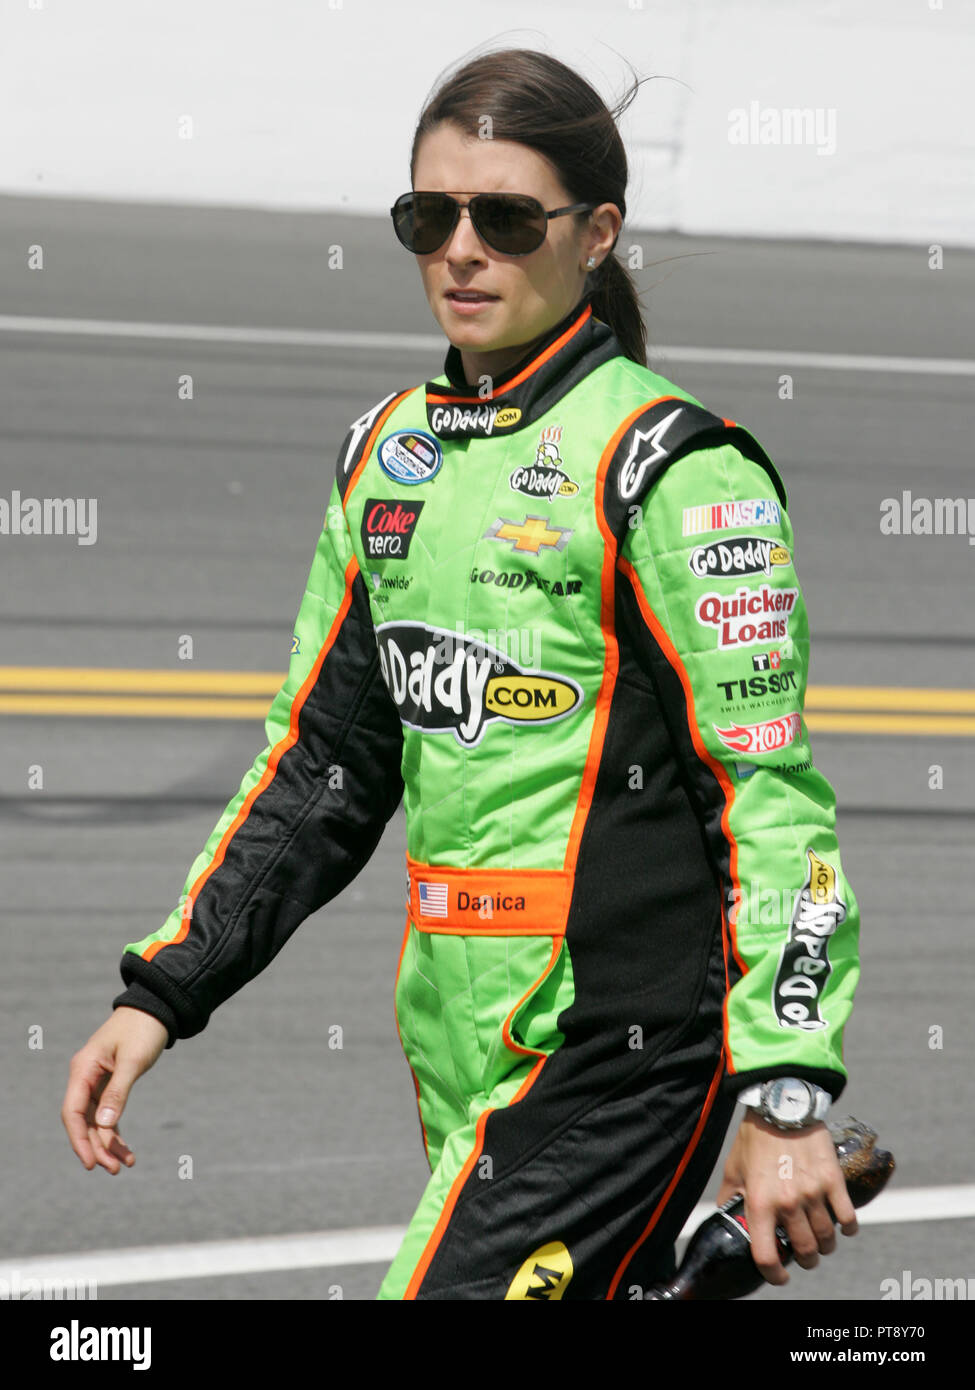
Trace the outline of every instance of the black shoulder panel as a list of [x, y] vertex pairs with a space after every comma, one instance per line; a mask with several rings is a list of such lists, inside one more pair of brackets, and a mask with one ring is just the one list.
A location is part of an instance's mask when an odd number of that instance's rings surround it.
[[339, 451], [336, 467], [336, 479], [341, 500], [344, 502], [349, 483], [361, 458], [373, 428], [387, 407], [404, 399], [413, 390], [424, 388], [415, 387], [399, 392], [391, 392], [357, 419], [350, 428]]
[[604, 493], [604, 510], [609, 525], [621, 546], [628, 526], [631, 507], [640, 505], [653, 485], [676, 460], [696, 450], [730, 444], [767, 471], [783, 509], [787, 503], [785, 490], [774, 464], [757, 440], [744, 428], [713, 414], [702, 407], [675, 397], [667, 397], [649, 404], [630, 424], [622, 436], [609, 464]]

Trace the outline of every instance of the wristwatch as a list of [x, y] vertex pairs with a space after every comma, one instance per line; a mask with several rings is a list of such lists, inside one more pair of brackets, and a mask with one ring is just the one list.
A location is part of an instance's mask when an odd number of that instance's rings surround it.
[[793, 1077], [782, 1077], [750, 1087], [738, 1094], [738, 1102], [754, 1110], [765, 1120], [777, 1127], [786, 1130], [800, 1130], [824, 1119], [833, 1100], [829, 1092], [809, 1082]]

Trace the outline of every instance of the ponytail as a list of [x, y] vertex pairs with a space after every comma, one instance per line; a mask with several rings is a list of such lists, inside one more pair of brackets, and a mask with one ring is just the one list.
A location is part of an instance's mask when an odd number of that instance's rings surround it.
[[643, 366], [647, 366], [647, 332], [633, 279], [615, 253], [611, 252], [587, 278], [587, 289], [594, 316], [605, 322], [612, 330], [624, 351], [625, 356]]

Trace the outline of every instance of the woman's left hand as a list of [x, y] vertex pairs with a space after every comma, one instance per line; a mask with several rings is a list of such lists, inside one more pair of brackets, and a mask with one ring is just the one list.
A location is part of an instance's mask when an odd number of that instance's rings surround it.
[[819, 1254], [831, 1254], [837, 1241], [828, 1203], [845, 1236], [855, 1235], [858, 1229], [856, 1217], [828, 1128], [821, 1122], [802, 1130], [788, 1131], [772, 1126], [748, 1109], [724, 1168], [723, 1181], [717, 1197], [719, 1205], [737, 1193], [743, 1193], [753, 1260], [767, 1282], [782, 1286], [790, 1279], [779, 1258], [774, 1231], [777, 1225], [785, 1230], [800, 1266], [809, 1270], [818, 1264]]

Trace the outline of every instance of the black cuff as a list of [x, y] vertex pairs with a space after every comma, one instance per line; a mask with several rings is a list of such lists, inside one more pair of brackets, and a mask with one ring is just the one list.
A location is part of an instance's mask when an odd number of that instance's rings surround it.
[[178, 1036], [178, 1028], [175, 1014], [171, 1008], [140, 983], [134, 981], [125, 991], [113, 1000], [113, 1009], [122, 1006], [138, 1009], [152, 1015], [166, 1027], [170, 1037], [165, 1048], [172, 1048]]

